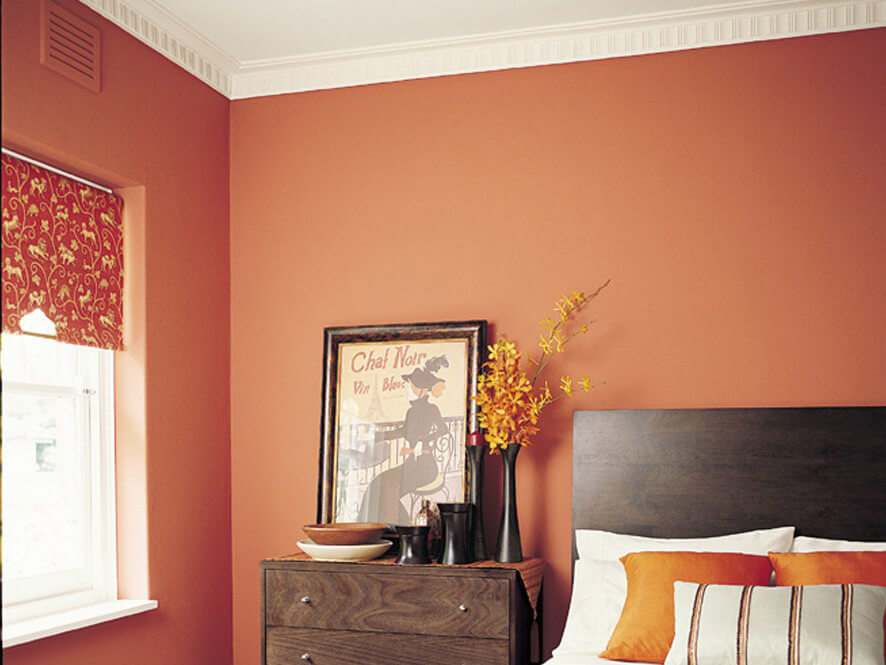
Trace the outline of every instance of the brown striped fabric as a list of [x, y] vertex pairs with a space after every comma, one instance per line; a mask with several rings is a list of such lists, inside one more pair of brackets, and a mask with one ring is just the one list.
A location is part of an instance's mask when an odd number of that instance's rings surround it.
[[702, 605], [707, 584], [700, 584], [696, 592], [693, 608], [688, 639], [688, 665], [698, 665], [697, 660], [697, 653], [698, 631]]
[[852, 665], [852, 614], [853, 592], [853, 586], [849, 584], [842, 584], [841, 618], [842, 654], [842, 665]]
[[749, 625], [750, 603], [754, 587], [750, 586], [744, 586], [742, 593], [739, 609], [737, 640], [737, 665], [747, 665], [747, 645]]
[[855, 584], [844, 584], [776, 587], [703, 584], [676, 582], [674, 586], [675, 632], [672, 648], [663, 665], [813, 665], [883, 665], [883, 617], [886, 612], [886, 586]]
[[803, 587], [791, 587], [791, 592], [790, 613], [788, 625], [788, 665], [800, 665], [800, 648], [799, 639], [803, 592]]

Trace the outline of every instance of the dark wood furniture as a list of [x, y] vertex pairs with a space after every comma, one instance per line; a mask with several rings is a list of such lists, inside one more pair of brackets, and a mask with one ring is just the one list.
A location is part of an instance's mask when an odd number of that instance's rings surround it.
[[838, 408], [762, 408], [600, 411], [576, 411], [573, 420], [573, 529], [589, 528], [656, 537], [703, 537], [778, 526], [795, 526], [799, 535], [852, 540], [883, 541], [886, 534], [886, 407], [846, 407]]
[[504, 567], [402, 566], [375, 562], [359, 563], [332, 563], [288, 557], [261, 562], [262, 610], [262, 665], [368, 665], [379, 664], [414, 665], [527, 665], [530, 661], [530, 634], [533, 612], [517, 569]]

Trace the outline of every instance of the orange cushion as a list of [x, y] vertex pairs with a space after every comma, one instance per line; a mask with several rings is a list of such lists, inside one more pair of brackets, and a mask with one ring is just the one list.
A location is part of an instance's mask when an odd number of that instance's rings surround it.
[[619, 621], [601, 657], [608, 659], [657, 663], [664, 662], [674, 637], [674, 582], [679, 581], [713, 584], [768, 585], [771, 577], [771, 565], [768, 557], [733, 553], [686, 552], [642, 552], [629, 554], [621, 558], [627, 575], [627, 598]]
[[886, 586], [886, 551], [836, 551], [832, 552], [786, 553], [768, 553], [776, 576], [776, 584], [780, 586], [792, 586], [826, 584], [843, 584], [850, 583]]
[[[886, 586], [886, 551], [823, 551], [806, 553], [769, 553], [778, 586], [791, 586], [829, 584], [846, 584], [850, 583]], [[886, 641], [884, 641], [884, 662], [886, 662]], [[884, 615], [884, 632], [886, 632], [886, 615]]]

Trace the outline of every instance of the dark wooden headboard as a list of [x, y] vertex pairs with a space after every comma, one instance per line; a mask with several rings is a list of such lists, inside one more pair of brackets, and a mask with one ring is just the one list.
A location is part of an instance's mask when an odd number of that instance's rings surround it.
[[574, 412], [573, 443], [573, 529], [589, 528], [656, 537], [704, 537], [762, 528], [795, 525], [798, 535], [855, 540], [886, 540], [886, 407], [850, 407], [846, 408], [756, 408], [580, 411]]

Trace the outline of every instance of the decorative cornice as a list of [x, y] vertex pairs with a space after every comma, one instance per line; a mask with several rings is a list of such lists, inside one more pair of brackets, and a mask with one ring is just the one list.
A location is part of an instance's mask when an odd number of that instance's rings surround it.
[[230, 99], [233, 88], [233, 77], [239, 66], [239, 62], [214, 43], [164, 9], [151, 0], [79, 0], [85, 5], [112, 22], [219, 92]]
[[393, 81], [646, 54], [886, 26], [886, 0], [859, 2], [812, 0], [746, 0], [693, 9], [450, 39], [396, 44], [375, 48], [319, 53], [289, 58], [240, 62], [149, 0], [80, 0], [230, 98], [236, 99]]

